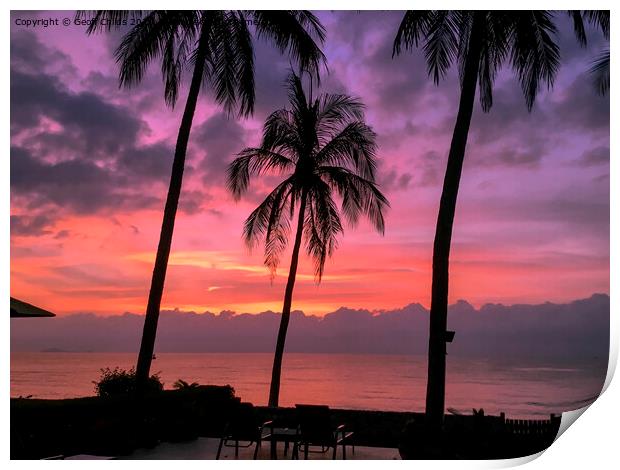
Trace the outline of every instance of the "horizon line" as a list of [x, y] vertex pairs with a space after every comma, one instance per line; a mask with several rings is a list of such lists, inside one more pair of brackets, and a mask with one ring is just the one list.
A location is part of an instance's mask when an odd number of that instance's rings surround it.
[[[518, 302], [510, 304], [499, 302], [487, 302], [482, 304], [478, 307], [464, 299], [459, 299], [454, 302], [449, 304], [448, 307], [454, 307], [460, 304], [466, 304], [471, 307], [474, 311], [479, 312], [484, 308], [488, 306], [501, 306], [505, 307], [524, 306], [561, 305], [568, 305], [577, 302], [588, 300], [594, 297], [602, 296], [610, 298], [609, 292], [593, 292], [590, 296], [578, 298], [563, 302], [549, 301], [534, 303]], [[301, 309], [292, 309], [290, 314], [300, 313], [306, 317], [314, 317], [323, 318], [328, 315], [337, 313], [341, 310], [358, 311], [367, 312], [373, 314], [379, 314], [393, 312], [405, 309], [412, 306], [418, 306], [430, 313], [430, 306], [426, 306], [419, 302], [410, 302], [400, 307], [371, 309], [367, 308], [355, 308], [342, 305], [321, 315], [308, 313]], [[206, 309], [202, 312], [194, 310], [185, 310], [178, 307], [173, 308], [164, 308], [160, 309], [160, 313], [177, 313], [199, 315], [212, 315], [216, 317], [224, 315], [235, 316], [273, 314], [280, 315], [280, 312], [269, 309], [255, 312], [239, 312], [232, 310], [222, 310], [218, 313]], [[57, 314], [56, 318], [60, 318], [79, 315], [91, 315], [97, 317], [105, 317], [133, 315], [134, 316], [143, 316], [146, 314], [129, 311], [117, 313], [106, 313], [87, 311], [74, 311], [76, 312], [61, 313]]]

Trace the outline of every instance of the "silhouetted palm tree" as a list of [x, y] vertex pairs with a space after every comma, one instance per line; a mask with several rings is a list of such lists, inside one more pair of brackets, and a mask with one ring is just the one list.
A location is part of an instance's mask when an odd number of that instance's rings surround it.
[[[581, 11], [577, 10], [568, 12], [569, 16], [573, 19], [574, 29], [575, 33], [580, 44], [583, 46], [587, 46], [587, 39], [584, 21], [599, 29], [603, 35], [605, 39], [609, 41], [610, 27], [610, 14], [609, 10], [587, 10]], [[610, 71], [609, 67], [610, 57], [609, 47], [600, 52], [596, 59], [592, 63], [590, 73], [594, 75], [595, 84], [599, 94], [605, 95], [609, 89], [610, 83]]]
[[298, 63], [300, 67], [318, 76], [319, 69], [326, 59], [314, 39], [324, 41], [324, 30], [318, 19], [307, 11], [188, 11], [139, 12], [117, 11], [97, 11], [88, 30], [89, 34], [97, 30], [115, 28], [131, 16], [136, 24], [123, 38], [115, 54], [120, 67], [120, 85], [129, 87], [141, 81], [152, 60], [160, 60], [164, 84], [166, 104], [175, 106], [184, 70], [193, 68], [190, 85], [176, 144], [169, 188], [167, 196], [147, 307], [141, 345], [136, 372], [139, 383], [144, 383], [148, 376], [152, 359], [160, 307], [182, 181], [186, 152], [195, 110], [201, 87], [210, 87], [214, 92], [216, 100], [229, 112], [237, 111], [241, 117], [253, 113], [254, 103], [254, 63], [252, 37], [248, 24], [253, 23], [257, 36], [268, 38], [282, 52], [288, 52]]
[[[287, 82], [291, 109], [279, 109], [268, 117], [264, 125], [262, 141], [259, 147], [244, 149], [230, 165], [228, 171], [228, 186], [237, 201], [248, 188], [250, 176], [271, 173], [287, 176], [246, 219], [243, 232], [246, 244], [251, 248], [264, 238], [265, 248], [265, 264], [274, 275], [281, 255], [287, 245], [291, 221], [298, 206], [297, 225], [275, 352], [268, 406], [278, 406], [282, 361], [302, 238], [305, 242], [306, 252], [314, 261], [315, 278], [320, 282], [326, 260], [337, 246], [337, 235], [343, 232], [340, 212], [353, 227], [361, 215], [365, 215], [380, 233], [384, 232], [383, 210], [389, 203], [375, 184], [376, 152], [375, 134], [364, 121], [363, 104], [356, 99], [345, 95], [323, 94], [314, 100], [306, 98], [300, 78], [293, 73]], [[336, 194], [341, 198], [341, 211], [334, 200]]]
[[429, 73], [437, 84], [446, 74], [454, 62], [458, 63], [461, 90], [459, 107], [453, 132], [441, 197], [433, 248], [431, 313], [430, 322], [426, 413], [431, 423], [438, 424], [443, 420], [445, 397], [445, 368], [449, 267], [449, 258], [454, 216], [465, 151], [477, 87], [482, 110], [487, 113], [492, 107], [492, 90], [497, 71], [506, 62], [510, 63], [521, 85], [528, 109], [532, 108], [541, 83], [551, 86], [559, 66], [559, 49], [553, 38], [556, 32], [552, 14], [546, 11], [407, 11], [404, 16], [394, 42], [393, 55], [400, 54], [402, 47], [409, 49], [416, 47], [422, 42]]

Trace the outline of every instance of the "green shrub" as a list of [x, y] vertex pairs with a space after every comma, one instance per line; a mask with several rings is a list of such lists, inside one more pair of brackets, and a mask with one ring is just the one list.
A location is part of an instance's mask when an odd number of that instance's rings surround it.
[[[101, 397], [107, 397], [125, 394], [130, 394], [136, 392], [136, 374], [134, 368], [127, 370], [117, 367], [113, 369], [107, 368], [101, 369], [101, 375], [99, 381], [94, 381], [96, 394]], [[158, 374], [154, 374], [147, 380], [146, 392], [157, 392], [163, 390], [163, 384]]]

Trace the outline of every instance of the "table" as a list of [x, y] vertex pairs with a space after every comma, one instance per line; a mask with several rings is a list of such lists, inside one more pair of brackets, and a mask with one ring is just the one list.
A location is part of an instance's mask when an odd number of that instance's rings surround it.
[[295, 444], [299, 439], [299, 434], [297, 428], [276, 427], [272, 427], [271, 430], [271, 452], [270, 456], [273, 460], [277, 459], [277, 442], [285, 442], [285, 448], [284, 455], [286, 456], [290, 443]]

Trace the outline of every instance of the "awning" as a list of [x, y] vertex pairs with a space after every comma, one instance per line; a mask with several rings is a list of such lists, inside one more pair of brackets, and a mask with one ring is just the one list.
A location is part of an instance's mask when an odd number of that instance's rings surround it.
[[10, 318], [24, 318], [47, 317], [53, 317], [57, 316], [53, 313], [30, 304], [11, 297], [10, 300]]

